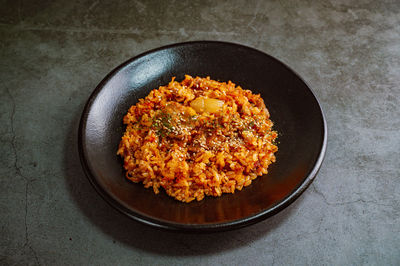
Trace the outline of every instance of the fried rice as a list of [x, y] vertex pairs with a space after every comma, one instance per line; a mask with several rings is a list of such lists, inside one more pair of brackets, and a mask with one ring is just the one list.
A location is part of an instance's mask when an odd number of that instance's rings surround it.
[[274, 153], [279, 149], [276, 144], [277, 132], [272, 129], [273, 123], [269, 118], [269, 113], [260, 95], [255, 95], [249, 90], [245, 90], [231, 82], [219, 82], [208, 78], [192, 77], [187, 74], [182, 82], [175, 81], [174, 77], [169, 84], [152, 90], [149, 95], [131, 107], [123, 119], [126, 130], [120, 142], [117, 154], [123, 158], [127, 178], [134, 182], [142, 182], [144, 187], [153, 189], [156, 194], [163, 188], [168, 195], [182, 202], [199, 201], [206, 196], [220, 196], [224, 193], [233, 193], [251, 184], [252, 180], [267, 173], [268, 166], [276, 160]]

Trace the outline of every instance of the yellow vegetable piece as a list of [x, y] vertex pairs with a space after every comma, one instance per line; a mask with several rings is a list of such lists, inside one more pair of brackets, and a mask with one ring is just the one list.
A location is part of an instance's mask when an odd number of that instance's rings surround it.
[[216, 99], [200, 97], [191, 102], [190, 105], [196, 112], [201, 113], [205, 112], [210, 113], [216, 113], [220, 111], [224, 103], [223, 101]]
[[186, 110], [187, 115], [192, 116], [196, 115], [196, 111], [192, 108], [191, 107], [187, 107]]

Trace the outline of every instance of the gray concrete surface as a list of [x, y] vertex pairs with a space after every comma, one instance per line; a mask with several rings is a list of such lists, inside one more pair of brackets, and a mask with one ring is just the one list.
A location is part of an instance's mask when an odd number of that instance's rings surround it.
[[[0, 265], [7, 265], [224, 265], [400, 265], [400, 2], [364, 0], [310, 1], [94, 1], [1, 1], [0, 18], [0, 121], [1, 136], [0, 155]], [[99, 81], [114, 67], [129, 58], [149, 49], [176, 42], [205, 39], [231, 41], [251, 46], [271, 54], [294, 68], [314, 89], [326, 114], [329, 130], [328, 150], [321, 170], [312, 186], [290, 207], [272, 218], [241, 230], [209, 235], [182, 234], [156, 230], [129, 220], [110, 207], [98, 196], [83, 174], [77, 154], [77, 125], [84, 103]]]

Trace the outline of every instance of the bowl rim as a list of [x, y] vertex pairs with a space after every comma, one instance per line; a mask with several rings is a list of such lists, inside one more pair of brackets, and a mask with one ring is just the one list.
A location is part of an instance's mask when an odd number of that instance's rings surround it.
[[[231, 42], [208, 40], [192, 41], [175, 43], [155, 48], [139, 54], [125, 61], [110, 71], [94, 89], [86, 102], [80, 119], [78, 131], [78, 149], [81, 165], [87, 178], [98, 193], [106, 202], [120, 212], [137, 221], [154, 227], [176, 231], [191, 232], [210, 232], [223, 231], [241, 228], [261, 221], [270, 217], [276, 214], [284, 209], [296, 200], [309, 186], [315, 178], [323, 162], [326, 153], [327, 145], [328, 132], [326, 119], [320, 103], [314, 92], [310, 86], [299, 74], [286, 64], [278, 59], [258, 49], [237, 43]], [[129, 208], [124, 207], [96, 182], [96, 178], [91, 171], [89, 164], [85, 155], [84, 140], [84, 134], [89, 113], [92, 103], [107, 82], [123, 68], [132, 62], [152, 53], [177, 47], [196, 45], [202, 44], [205, 45], [209, 44], [233, 46], [239, 48], [249, 49], [268, 57], [272, 60], [277, 62], [285, 67], [304, 83], [311, 93], [317, 103], [321, 116], [323, 127], [323, 137], [321, 149], [317, 159], [311, 171], [303, 180], [299, 186], [278, 203], [272, 207], [250, 216], [231, 221], [219, 223], [195, 224], [189, 224], [177, 223], [155, 219], [151, 217], [142, 215]]]

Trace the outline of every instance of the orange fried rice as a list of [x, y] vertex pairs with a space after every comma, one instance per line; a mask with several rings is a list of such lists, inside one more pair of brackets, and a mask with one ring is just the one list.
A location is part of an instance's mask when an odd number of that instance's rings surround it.
[[251, 184], [252, 180], [268, 172], [268, 166], [276, 159], [274, 154], [278, 149], [275, 143], [278, 134], [271, 129], [273, 125], [262, 98], [249, 90], [245, 90], [231, 82], [218, 82], [214, 80], [186, 75], [182, 82], [175, 81], [174, 77], [169, 84], [152, 90], [148, 96], [131, 107], [122, 120], [127, 127], [119, 145], [118, 153], [123, 159], [127, 178], [134, 182], [142, 182], [146, 188], [152, 187], [156, 195], [163, 188], [167, 194], [182, 202], [199, 201], [207, 196], [220, 196], [224, 193], [233, 193]]

